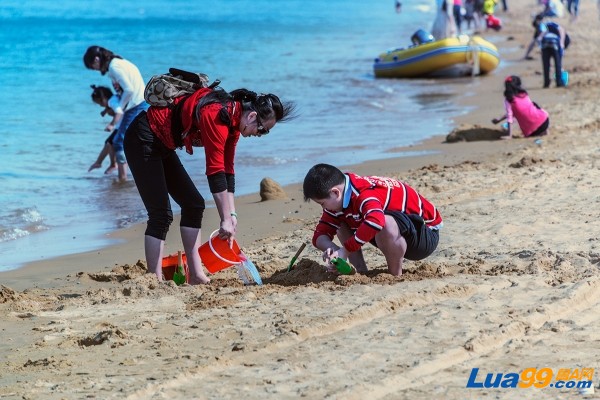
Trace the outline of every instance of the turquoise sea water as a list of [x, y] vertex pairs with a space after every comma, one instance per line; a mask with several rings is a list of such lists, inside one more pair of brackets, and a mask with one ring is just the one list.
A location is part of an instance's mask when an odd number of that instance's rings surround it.
[[[106, 233], [145, 220], [145, 212], [133, 184], [115, 185], [112, 176], [103, 175], [104, 168], [87, 173], [107, 137], [103, 129], [109, 119], [100, 117], [101, 109], [90, 100], [90, 84], [111, 86], [108, 78], [83, 67], [82, 56], [89, 45], [102, 45], [136, 64], [146, 79], [171, 67], [200, 71], [220, 80], [226, 90], [244, 87], [260, 92], [270, 92], [297, 103], [300, 118], [276, 127], [268, 137], [240, 140], [236, 161], [238, 194], [257, 192], [261, 178], [268, 176], [283, 184], [301, 181], [310, 165], [321, 162], [343, 165], [392, 156], [386, 149], [410, 144], [447, 131], [450, 118], [461, 112], [452, 104], [454, 90], [431, 80], [375, 80], [372, 71], [373, 58], [387, 49], [407, 45], [412, 33], [422, 27], [428, 28], [433, 20], [435, 0], [404, 2], [403, 13], [395, 14], [393, 1], [323, 0], [220, 0], [194, 2], [174, 0], [151, 0], [125, 2], [64, 0], [60, 2], [3, 0], [0, 9], [0, 79], [4, 89], [0, 118], [0, 270], [14, 268], [31, 261], [89, 250], [107, 245]], [[193, 156], [181, 155], [205, 197], [210, 198], [204, 173], [204, 157], [200, 150]]]

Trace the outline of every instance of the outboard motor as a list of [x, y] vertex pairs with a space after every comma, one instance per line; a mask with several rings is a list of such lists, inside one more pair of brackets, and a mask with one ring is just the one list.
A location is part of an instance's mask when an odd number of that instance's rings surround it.
[[422, 29], [418, 29], [411, 37], [411, 40], [413, 44], [414, 45], [418, 45], [426, 43], [432, 42], [435, 40], [431, 33], [428, 32]]

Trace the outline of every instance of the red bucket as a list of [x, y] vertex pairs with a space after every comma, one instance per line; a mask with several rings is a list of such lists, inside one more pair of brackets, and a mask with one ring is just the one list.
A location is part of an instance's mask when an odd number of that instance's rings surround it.
[[[173, 276], [177, 268], [178, 264], [178, 254], [177, 253], [166, 256], [162, 260], [162, 268], [163, 276], [165, 280], [173, 280]], [[186, 281], [189, 281], [189, 271], [187, 266], [187, 262], [186, 255], [182, 253], [183, 264], [186, 276]]]
[[212, 232], [208, 241], [199, 247], [199, 254], [204, 265], [210, 273], [215, 273], [221, 270], [241, 263], [242, 261], [239, 256], [241, 251], [236, 241], [233, 239], [233, 245], [231, 248], [228, 241], [221, 239], [217, 236], [218, 230]]

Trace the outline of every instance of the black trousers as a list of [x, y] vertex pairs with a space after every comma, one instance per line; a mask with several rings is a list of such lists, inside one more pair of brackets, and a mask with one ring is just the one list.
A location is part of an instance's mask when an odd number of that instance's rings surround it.
[[555, 77], [557, 86], [560, 87], [564, 86], [564, 83], [562, 79], [562, 56], [560, 50], [550, 47], [548, 48], [542, 48], [542, 58], [544, 81], [544, 87], [549, 87], [551, 81], [550, 74], [550, 63], [552, 58], [554, 60], [555, 72]]
[[173, 220], [173, 216], [169, 196], [181, 207], [181, 226], [201, 229], [202, 218], [205, 207], [205, 201], [182, 164], [176, 152], [167, 148], [154, 134], [149, 127], [146, 112], [142, 112], [130, 125], [126, 132], [124, 142], [124, 149], [128, 164], [140, 195], [148, 214], [148, 222], [145, 234], [165, 241], [169, 227]]

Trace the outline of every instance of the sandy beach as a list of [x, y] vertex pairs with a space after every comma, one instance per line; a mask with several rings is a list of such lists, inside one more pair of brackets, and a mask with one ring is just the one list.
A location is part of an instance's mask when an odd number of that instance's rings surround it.
[[[0, 274], [0, 399], [230, 399], [235, 398], [306, 399], [570, 399], [583, 397], [576, 388], [466, 388], [473, 368], [479, 368], [478, 382], [483, 382], [487, 374], [519, 373], [528, 368], [559, 370], [599, 369], [600, 352], [600, 230], [599, 105], [600, 74], [595, 61], [600, 57], [600, 20], [594, 3], [581, 1], [579, 21], [570, 24], [567, 15], [559, 20], [573, 38], [562, 64], [570, 73], [569, 88], [542, 89], [542, 67], [538, 49], [532, 62], [521, 60], [532, 34], [530, 15], [538, 9], [534, 1], [510, 1], [508, 13], [497, 12], [505, 23], [502, 32], [488, 33], [503, 55], [502, 67], [488, 76], [445, 80], [469, 113], [456, 117], [453, 136], [469, 139], [448, 144], [444, 135], [410, 148], [431, 151], [430, 155], [374, 161], [344, 168], [360, 174], [392, 176], [408, 183], [437, 205], [445, 220], [438, 249], [431, 257], [419, 262], [406, 261], [402, 277], [389, 275], [383, 256], [373, 247], [364, 247], [370, 271], [367, 275], [335, 276], [327, 273], [318, 251], [309, 243], [321, 210], [317, 204], [303, 202], [300, 184], [284, 187], [289, 198], [261, 202], [258, 193], [236, 199], [239, 225], [238, 243], [261, 272], [263, 286], [244, 286], [232, 268], [213, 274], [210, 286], [177, 286], [171, 281], [160, 283], [145, 271], [143, 251], [144, 224], [114, 233], [115, 245], [105, 249], [40, 262]], [[501, 129], [489, 122], [503, 113], [503, 80], [506, 75], [520, 75], [531, 98], [550, 112], [550, 134], [537, 141], [516, 136], [513, 140], [490, 140], [489, 131]], [[167, 254], [182, 249], [176, 220], [167, 240]], [[218, 223], [215, 210], [208, 210], [204, 221], [203, 240]], [[308, 244], [292, 271], [286, 272], [291, 258], [303, 242]], [[600, 397], [599, 389], [585, 398]], [[598, 373], [594, 371], [593, 382], [598, 387]]]

